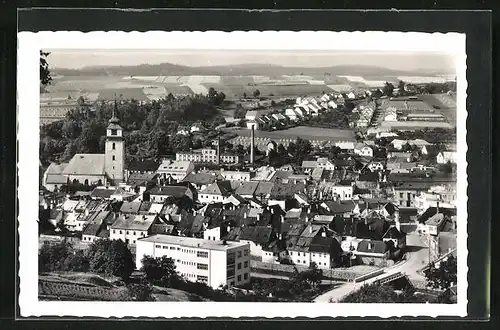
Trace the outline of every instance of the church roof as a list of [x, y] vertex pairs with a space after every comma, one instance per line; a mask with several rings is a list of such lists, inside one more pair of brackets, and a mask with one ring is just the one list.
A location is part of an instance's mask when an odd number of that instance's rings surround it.
[[63, 171], [63, 174], [68, 175], [105, 175], [105, 154], [75, 154]]

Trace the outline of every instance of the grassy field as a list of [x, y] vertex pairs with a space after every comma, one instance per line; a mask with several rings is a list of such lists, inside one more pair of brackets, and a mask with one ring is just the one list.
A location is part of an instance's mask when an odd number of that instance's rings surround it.
[[436, 113], [440, 113], [447, 117], [449, 123], [456, 126], [456, 96], [453, 96], [445, 94], [429, 94], [425, 95], [421, 95], [420, 98], [425, 102], [431, 106], [436, 106], [440, 109], [435, 109]]

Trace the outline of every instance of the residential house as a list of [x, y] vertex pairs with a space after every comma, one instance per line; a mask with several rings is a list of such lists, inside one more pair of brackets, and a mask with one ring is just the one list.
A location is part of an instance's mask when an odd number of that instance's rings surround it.
[[187, 161], [180, 161], [165, 160], [158, 166], [157, 172], [159, 175], [160, 180], [164, 179], [166, 183], [168, 178], [172, 178], [175, 182], [179, 182], [183, 180], [187, 175], [193, 171], [195, 167], [193, 162]]
[[250, 246], [250, 256], [262, 261], [265, 252], [263, 251], [269, 247], [270, 243], [276, 240], [276, 235], [273, 231], [271, 227], [263, 226], [251, 226], [247, 227], [233, 228], [227, 236], [226, 240], [237, 241], [249, 244]]
[[449, 162], [450, 163], [456, 164], [457, 162], [457, 153], [454, 151], [442, 151], [436, 156], [436, 160], [438, 164], [445, 164]]
[[397, 206], [402, 207], [412, 207], [412, 208], [416, 207], [415, 202], [416, 196], [420, 195], [420, 192], [427, 191], [429, 187], [429, 183], [416, 181], [411, 182], [407, 181], [400, 182], [394, 182], [393, 192], [394, 202]]
[[225, 198], [231, 196], [231, 188], [229, 182], [225, 181], [224, 182], [220, 181], [216, 181], [206, 187], [206, 188], [199, 192], [198, 199], [200, 203], [205, 204], [216, 202], [224, 202]]
[[196, 172], [192, 172], [186, 175], [186, 177], [180, 182], [188, 182], [191, 184], [199, 191], [204, 189], [209, 185], [213, 183], [217, 180], [218, 176], [216, 173], [212, 172], [202, 172], [194, 173]]
[[382, 241], [387, 242], [385, 243], [391, 242], [391, 244], [395, 247], [393, 248], [401, 249], [405, 247], [406, 247], [406, 234], [403, 233], [394, 226], [391, 226], [382, 237]]
[[109, 238], [109, 232], [106, 227], [109, 218], [113, 217], [116, 215], [108, 210], [100, 210], [98, 211], [94, 211], [89, 218], [82, 232], [82, 242], [87, 243], [91, 243], [100, 238]]
[[352, 251], [354, 255], [360, 259], [365, 264], [376, 265], [380, 264], [388, 258], [389, 254], [389, 250], [387, 245], [384, 241], [378, 240], [361, 240], [357, 245], [356, 250]]
[[192, 200], [194, 199], [193, 193], [189, 187], [185, 186], [175, 186], [169, 185], [171, 186], [161, 186], [152, 188], [149, 192], [149, 200], [153, 202], [163, 203], [167, 199], [172, 197], [176, 198], [180, 198], [187, 197]]
[[247, 182], [251, 180], [252, 174], [251, 172], [241, 171], [228, 171], [222, 170], [220, 171], [220, 175], [224, 180], [233, 181], [243, 181]]
[[355, 154], [366, 157], [373, 157], [373, 148], [364, 144], [360, 143], [359, 143], [355, 145], [354, 152]]
[[121, 240], [130, 245], [135, 245], [137, 240], [148, 236], [152, 233], [151, 229], [154, 224], [160, 224], [161, 221], [158, 215], [139, 215], [126, 214], [122, 215], [119, 215], [110, 227], [110, 240]]
[[138, 160], [132, 160], [127, 163], [127, 165], [126, 170], [128, 174], [127, 177], [131, 175], [132, 173], [143, 174], [155, 174], [160, 164], [160, 162], [152, 159], [142, 159]]

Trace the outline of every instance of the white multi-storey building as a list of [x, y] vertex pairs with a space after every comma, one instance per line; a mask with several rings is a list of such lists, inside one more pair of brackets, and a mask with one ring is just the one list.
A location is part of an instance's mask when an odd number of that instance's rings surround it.
[[201, 282], [205, 283], [213, 288], [217, 288], [224, 285], [230, 286], [241, 285], [250, 282], [250, 247], [247, 243], [207, 240], [195, 238], [164, 235], [155, 235], [137, 240], [136, 249], [136, 266], [139, 270], [142, 266], [142, 258], [147, 255], [157, 258], [165, 256], [173, 259], [178, 273], [188, 280], [195, 282]]

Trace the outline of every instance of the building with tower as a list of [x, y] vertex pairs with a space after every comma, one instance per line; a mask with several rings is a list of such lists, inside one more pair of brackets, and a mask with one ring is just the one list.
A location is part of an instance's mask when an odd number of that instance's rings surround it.
[[75, 154], [68, 163], [56, 164], [51, 164], [44, 173], [43, 182], [44, 187], [51, 191], [57, 190], [63, 185], [69, 183], [79, 183], [89, 185], [109, 185], [116, 186], [120, 183], [126, 180], [125, 175], [125, 144], [123, 136], [123, 129], [119, 124], [119, 120], [116, 114], [117, 110], [117, 104], [115, 100], [115, 107], [113, 112], [113, 116], [110, 120], [106, 131], [105, 154]]

